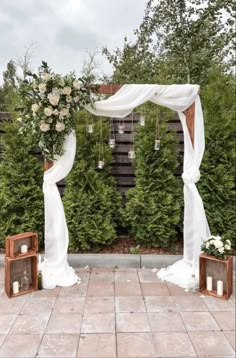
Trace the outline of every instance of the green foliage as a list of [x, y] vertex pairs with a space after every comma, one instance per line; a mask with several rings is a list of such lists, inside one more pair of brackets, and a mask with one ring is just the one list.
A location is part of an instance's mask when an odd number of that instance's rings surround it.
[[167, 132], [167, 125], [163, 122], [160, 127], [161, 149], [155, 152], [154, 147], [156, 127], [156, 116], [155, 112], [149, 112], [145, 127], [140, 127], [137, 133], [135, 142], [136, 152], [135, 173], [136, 177], [136, 187], [128, 191], [127, 196], [127, 203], [124, 213], [124, 217], [137, 243], [147, 247], [168, 247], [177, 240], [177, 228], [180, 223], [181, 213], [181, 197], [180, 180], [174, 176], [178, 165], [178, 154], [176, 138], [174, 133]]
[[134, 31], [136, 38], [132, 44], [126, 37], [122, 49], [117, 48], [112, 52], [105, 48], [103, 52], [114, 68], [113, 78], [114, 82], [127, 83], [159, 83], [163, 84], [176, 83], [197, 83], [201, 85], [207, 81], [209, 69], [211, 68], [213, 63], [220, 64], [226, 62], [232, 65], [234, 57], [233, 41], [235, 34], [235, 22], [233, 16], [233, 5], [232, 1], [226, 0], [194, 0], [190, 1], [184, 0], [148, 0], [143, 21], [138, 29]]
[[202, 177], [198, 185], [204, 204], [211, 231], [213, 234], [217, 234], [234, 242], [236, 229], [235, 202], [235, 105], [235, 86], [233, 76], [225, 74], [218, 68], [213, 68], [210, 74], [209, 83], [202, 91], [202, 97], [204, 112], [205, 123], [206, 145], [205, 153], [201, 167], [201, 173]]
[[[102, 246], [111, 243], [115, 238], [116, 234], [115, 230], [121, 203], [121, 199], [116, 189], [114, 180], [110, 175], [111, 151], [107, 144], [108, 136], [108, 127], [105, 120], [96, 118], [94, 125], [94, 133], [89, 134], [86, 130], [86, 125], [93, 122], [90, 113], [80, 112], [78, 120], [78, 125], [76, 130], [77, 140], [77, 148], [76, 159], [72, 171], [68, 177], [64, 197], [63, 199], [70, 236], [70, 248], [76, 251], [81, 250], [98, 249]], [[97, 169], [99, 156], [100, 151], [100, 159], [104, 159], [105, 165], [102, 170]], [[102, 151], [100, 143], [101, 132], [102, 127], [103, 149]]]
[[7, 68], [3, 73], [3, 79], [4, 81], [2, 87], [0, 87], [0, 111], [14, 111], [17, 104], [19, 100], [19, 97], [17, 92], [18, 82], [18, 78], [16, 73], [17, 69], [15, 64], [12, 60], [7, 64]]
[[29, 143], [25, 142], [18, 133], [18, 127], [13, 123], [9, 123], [4, 126], [5, 133], [1, 139], [3, 147], [3, 157], [0, 163], [0, 245], [4, 247], [4, 240], [6, 236], [28, 231], [33, 231], [38, 233], [42, 245], [43, 219], [43, 207], [42, 178], [43, 174], [42, 169], [42, 165], [38, 163], [36, 158], [29, 154], [30, 147]]

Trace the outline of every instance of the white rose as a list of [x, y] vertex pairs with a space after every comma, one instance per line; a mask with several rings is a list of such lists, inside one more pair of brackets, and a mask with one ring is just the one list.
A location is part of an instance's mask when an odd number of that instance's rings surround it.
[[47, 81], [51, 80], [51, 75], [49, 73], [45, 73], [42, 75], [42, 79], [46, 82], [49, 82]]
[[37, 112], [39, 108], [39, 105], [35, 103], [35, 104], [32, 105], [31, 108], [33, 112]]
[[65, 127], [64, 123], [57, 122], [55, 127], [56, 131], [60, 132], [64, 130], [65, 128]]
[[47, 106], [44, 110], [44, 114], [49, 117], [50, 116], [51, 116], [53, 112], [52, 108], [48, 107]]
[[60, 110], [60, 118], [64, 117], [69, 115], [69, 111], [68, 108], [64, 108]]
[[64, 87], [65, 84], [63, 79], [62, 78], [59, 82], [59, 85], [62, 87]]
[[39, 88], [39, 92], [41, 93], [45, 93], [46, 91], [46, 84], [44, 83], [40, 83], [38, 87]]
[[53, 118], [52, 117], [48, 117], [47, 119], [47, 123], [52, 123], [53, 122]]
[[75, 96], [73, 99], [75, 103], [78, 103], [79, 101], [79, 96]]
[[52, 104], [54, 106], [58, 105], [60, 99], [60, 95], [56, 94], [49, 94], [48, 97], [50, 104]]
[[41, 122], [40, 126], [40, 130], [44, 132], [46, 132], [50, 130], [50, 124], [43, 122]]
[[56, 109], [53, 110], [53, 115], [57, 116], [58, 114], [59, 116], [59, 111]]
[[221, 253], [225, 252], [224, 251], [224, 247], [220, 247], [219, 249], [218, 247], [218, 251]]
[[220, 248], [223, 247], [223, 243], [221, 241], [217, 240], [214, 241], [214, 245], [216, 248]]
[[80, 81], [74, 81], [73, 83], [73, 87], [78, 90], [82, 87], [81, 86], [82, 82]]
[[69, 103], [72, 101], [72, 97], [69, 95], [67, 95], [66, 98], [66, 102]]
[[212, 245], [214, 245], [215, 241], [216, 240], [211, 240], [209, 243]]
[[225, 246], [224, 246], [226, 250], [230, 250], [231, 248], [231, 246], [226, 244]]
[[231, 244], [230, 240], [227, 239], [226, 242], [226, 244], [231, 246]]
[[63, 88], [62, 93], [65, 95], [70, 95], [71, 93], [71, 87], [67, 86]]
[[55, 87], [55, 88], [52, 89], [52, 93], [53, 95], [57, 95], [61, 94], [61, 89]]

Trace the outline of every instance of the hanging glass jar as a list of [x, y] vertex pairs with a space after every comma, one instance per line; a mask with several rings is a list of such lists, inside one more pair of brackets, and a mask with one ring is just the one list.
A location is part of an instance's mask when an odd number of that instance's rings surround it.
[[103, 169], [103, 168], [105, 164], [104, 160], [99, 160], [98, 163], [98, 169]]
[[155, 151], [159, 151], [160, 149], [160, 139], [156, 139], [155, 141], [154, 148]]
[[109, 144], [110, 148], [113, 148], [111, 149], [115, 148], [115, 139], [114, 138], [110, 138], [109, 140]]
[[139, 120], [140, 126], [143, 126], [141, 127], [145, 126], [145, 115], [140, 115], [140, 119]]
[[87, 127], [87, 133], [92, 134], [94, 131], [93, 124], [88, 124]]
[[135, 152], [132, 148], [131, 151], [130, 149], [128, 153], [128, 157], [130, 160], [134, 160], [136, 156]]

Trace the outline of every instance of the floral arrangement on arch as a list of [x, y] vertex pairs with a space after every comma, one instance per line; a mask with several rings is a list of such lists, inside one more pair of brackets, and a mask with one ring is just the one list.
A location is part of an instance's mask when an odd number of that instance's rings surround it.
[[20, 113], [18, 120], [21, 125], [20, 132], [24, 135], [29, 135], [34, 137], [46, 161], [54, 160], [63, 154], [63, 145], [66, 137], [75, 127], [75, 118], [74, 114], [78, 111], [80, 107], [93, 103], [92, 94], [92, 90], [96, 86], [87, 84], [84, 78], [77, 78], [73, 72], [67, 75], [63, 76], [53, 73], [45, 61], [43, 61], [38, 74], [27, 72], [27, 79], [23, 81], [20, 90], [21, 103], [18, 109]]
[[203, 252], [204, 252], [208, 255], [214, 256], [220, 259], [226, 259], [227, 256], [230, 255], [231, 251], [231, 244], [230, 240], [222, 238], [223, 237], [217, 236], [210, 236], [208, 239], [203, 242], [201, 248]]

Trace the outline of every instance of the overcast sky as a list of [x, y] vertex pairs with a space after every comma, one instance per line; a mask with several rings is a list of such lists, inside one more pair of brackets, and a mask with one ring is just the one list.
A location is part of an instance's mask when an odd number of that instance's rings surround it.
[[[8, 61], [23, 55], [26, 48], [34, 43], [33, 49], [34, 55], [32, 65], [34, 71], [39, 66], [42, 60], [47, 61], [54, 71], [60, 73], [65, 73], [75, 70], [79, 74], [82, 66], [83, 60], [86, 56], [86, 50], [92, 50], [100, 46], [106, 46], [110, 49], [121, 46], [126, 35], [131, 39], [133, 38], [133, 30], [139, 26], [142, 20], [147, 0], [0, 0], [0, 83], [2, 79], [2, 72], [6, 67]], [[106, 74], [111, 71], [109, 65], [106, 60], [100, 60], [102, 68]]]

